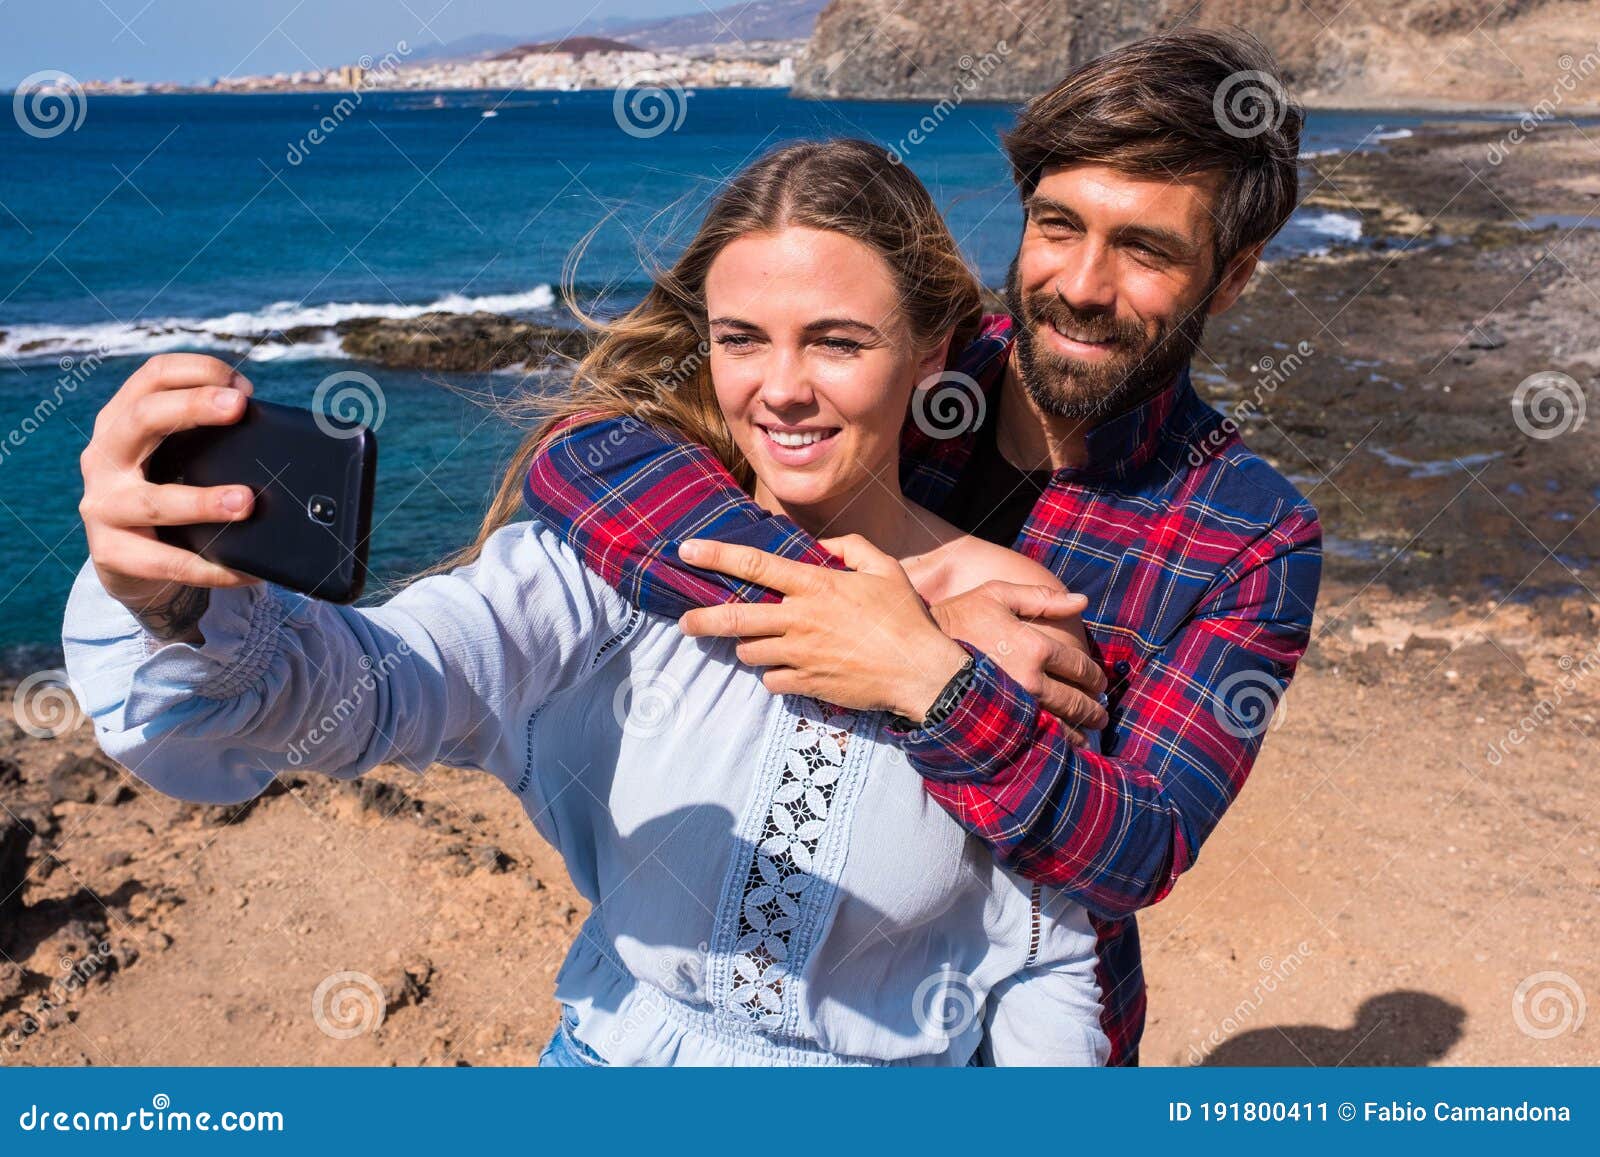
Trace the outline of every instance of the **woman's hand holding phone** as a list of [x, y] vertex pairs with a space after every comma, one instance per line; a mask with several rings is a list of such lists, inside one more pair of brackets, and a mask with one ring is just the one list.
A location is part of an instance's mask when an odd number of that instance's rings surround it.
[[177, 640], [198, 639], [196, 625], [207, 604], [206, 589], [250, 585], [260, 580], [203, 559], [197, 553], [159, 541], [156, 526], [235, 522], [249, 517], [254, 503], [250, 487], [237, 485], [203, 487], [149, 482], [144, 464], [163, 439], [177, 430], [237, 423], [254, 387], [223, 360], [196, 354], [164, 354], [149, 359], [127, 379], [96, 416], [92, 438], [80, 457], [85, 492], [78, 508], [86, 529], [90, 554], [103, 587], [159, 637]]

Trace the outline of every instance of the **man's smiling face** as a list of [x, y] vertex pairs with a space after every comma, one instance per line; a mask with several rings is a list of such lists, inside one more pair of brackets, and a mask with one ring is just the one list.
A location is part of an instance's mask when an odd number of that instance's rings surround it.
[[1016, 352], [1022, 380], [1038, 407], [1055, 417], [1101, 420], [1145, 399], [1167, 382], [1190, 360], [1199, 344], [1206, 317], [1231, 305], [1253, 271], [1257, 249], [1233, 259], [1219, 280], [1214, 253], [1214, 214], [1221, 185], [1221, 175], [1209, 173], [1177, 178], [1135, 176], [1103, 165], [1082, 164], [1047, 168], [1027, 203], [1024, 236], [1007, 282], [1008, 304], [1020, 323]]

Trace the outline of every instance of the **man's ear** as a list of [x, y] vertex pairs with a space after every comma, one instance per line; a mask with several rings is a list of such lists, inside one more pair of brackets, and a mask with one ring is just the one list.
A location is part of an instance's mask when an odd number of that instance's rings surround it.
[[1258, 264], [1265, 242], [1261, 242], [1242, 250], [1232, 258], [1211, 297], [1208, 311], [1209, 315], [1220, 314], [1232, 306], [1246, 287]]

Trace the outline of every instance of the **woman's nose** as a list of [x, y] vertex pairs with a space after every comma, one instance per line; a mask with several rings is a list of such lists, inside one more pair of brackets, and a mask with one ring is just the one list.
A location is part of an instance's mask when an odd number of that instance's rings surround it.
[[794, 351], [782, 351], [769, 360], [763, 378], [761, 392], [762, 401], [773, 410], [809, 405], [815, 398], [803, 357]]

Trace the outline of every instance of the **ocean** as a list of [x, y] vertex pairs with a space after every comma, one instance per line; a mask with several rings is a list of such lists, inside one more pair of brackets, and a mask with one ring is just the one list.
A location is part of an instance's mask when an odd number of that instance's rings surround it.
[[[87, 552], [76, 509], [81, 490], [77, 459], [99, 407], [145, 356], [167, 350], [201, 350], [237, 360], [252, 348], [243, 336], [361, 316], [413, 316], [429, 309], [484, 309], [560, 321], [559, 288], [573, 251], [588, 238], [571, 279], [583, 301], [626, 305], [646, 284], [652, 255], [668, 258], [722, 178], [776, 142], [848, 134], [894, 146], [929, 186], [986, 284], [1002, 282], [1021, 222], [998, 141], [1014, 109], [969, 103], [940, 114], [930, 131], [926, 103], [800, 102], [777, 90], [703, 90], [678, 97], [662, 122], [640, 123], [607, 92], [364, 93], [340, 107], [340, 94], [88, 97], [80, 126], [50, 135], [0, 125], [0, 635], [0, 665], [17, 675], [57, 662], [63, 600]], [[387, 582], [428, 565], [471, 536], [518, 433], [428, 374], [364, 367], [380, 383], [384, 405], [372, 556], [376, 599]], [[363, 368], [329, 341], [259, 346], [241, 366], [265, 399], [305, 405], [330, 372]], [[1422, 115], [1312, 112], [1304, 140], [1306, 152], [1376, 147], [1423, 121]], [[1296, 215], [1268, 255], [1285, 256], [1362, 238], [1357, 217], [1313, 209]], [[452, 375], [452, 383], [499, 393], [519, 385], [517, 374]]]

